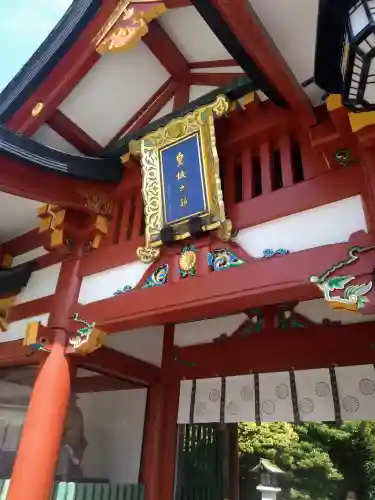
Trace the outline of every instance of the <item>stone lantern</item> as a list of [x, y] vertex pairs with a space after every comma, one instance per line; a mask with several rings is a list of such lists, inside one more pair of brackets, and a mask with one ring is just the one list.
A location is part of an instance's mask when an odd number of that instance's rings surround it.
[[257, 490], [261, 492], [262, 500], [277, 500], [277, 495], [281, 490], [281, 479], [285, 472], [275, 465], [266, 459], [261, 459], [258, 465], [251, 470], [258, 475], [259, 479], [259, 483], [256, 488]]

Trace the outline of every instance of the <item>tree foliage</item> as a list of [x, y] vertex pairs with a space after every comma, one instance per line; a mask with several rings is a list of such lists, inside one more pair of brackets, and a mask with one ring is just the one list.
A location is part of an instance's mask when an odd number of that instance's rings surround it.
[[294, 500], [323, 500], [330, 499], [344, 500], [347, 490], [354, 490], [360, 500], [372, 499], [372, 492], [375, 492], [375, 422], [348, 422], [338, 428], [334, 424], [310, 423], [297, 426], [289, 423], [274, 422], [258, 426], [253, 423], [239, 423], [239, 446], [242, 477], [248, 478], [249, 492], [254, 490], [254, 479], [249, 479], [249, 470], [257, 464], [260, 458], [268, 458], [286, 472], [285, 477], [285, 497]]

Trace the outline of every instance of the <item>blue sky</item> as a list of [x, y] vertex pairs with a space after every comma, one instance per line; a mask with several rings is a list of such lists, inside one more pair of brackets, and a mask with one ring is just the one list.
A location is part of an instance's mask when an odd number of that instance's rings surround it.
[[58, 22], [72, 2], [72, 0], [0, 0], [0, 31], [2, 39], [0, 46], [0, 93], [8, 83], [35, 51]]

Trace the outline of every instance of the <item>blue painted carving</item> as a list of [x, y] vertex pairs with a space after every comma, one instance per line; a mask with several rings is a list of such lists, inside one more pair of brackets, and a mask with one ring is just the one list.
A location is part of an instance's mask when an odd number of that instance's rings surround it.
[[169, 268], [168, 264], [164, 264], [162, 265], [157, 267], [157, 268], [151, 275], [147, 280], [146, 283], [141, 287], [143, 288], [147, 288], [164, 285], [167, 281], [168, 276]]
[[238, 257], [230, 251], [226, 249], [218, 249], [208, 253], [208, 265], [215, 271], [221, 270], [242, 265], [246, 263], [244, 260]]
[[263, 249], [263, 256], [264, 258], [268, 258], [273, 257], [277, 255], [284, 255], [289, 254], [289, 250], [284, 249], [280, 248], [275, 250], [267, 248], [269, 249]]
[[114, 293], [114, 296], [120, 295], [128, 292], [134, 289], [132, 287], [128, 285], [127, 285], [122, 288], [117, 289]]

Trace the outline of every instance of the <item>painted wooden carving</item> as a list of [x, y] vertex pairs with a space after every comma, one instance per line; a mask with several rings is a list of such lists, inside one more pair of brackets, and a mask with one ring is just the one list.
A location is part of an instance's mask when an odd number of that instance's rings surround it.
[[325, 299], [333, 309], [345, 309], [351, 311], [356, 311], [364, 307], [369, 300], [366, 296], [371, 290], [373, 285], [372, 280], [362, 283], [352, 283], [357, 278], [353, 275], [333, 275], [337, 271], [359, 260], [361, 254], [375, 249], [375, 245], [363, 247], [355, 246], [349, 249], [348, 254], [348, 258], [335, 264], [329, 269], [319, 276], [310, 276], [309, 280], [317, 286], [323, 294]]

